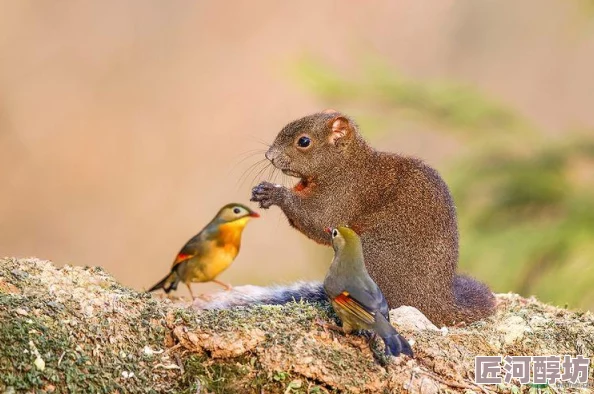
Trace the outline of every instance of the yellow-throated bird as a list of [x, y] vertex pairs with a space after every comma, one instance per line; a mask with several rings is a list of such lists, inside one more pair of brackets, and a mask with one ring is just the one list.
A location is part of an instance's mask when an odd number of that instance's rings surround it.
[[232, 203], [223, 207], [206, 227], [187, 242], [177, 255], [170, 272], [165, 278], [151, 288], [149, 292], [161, 289], [168, 293], [172, 290], [176, 290], [179, 282], [183, 282], [188, 288], [192, 297], [194, 297], [191, 287], [191, 282], [214, 282], [230, 290], [231, 286], [216, 279], [216, 277], [229, 267], [239, 253], [243, 229], [251, 218], [256, 218], [260, 215], [242, 204]]
[[394, 328], [389, 322], [389, 311], [387, 302], [378, 286], [370, 277], [365, 267], [360, 237], [351, 229], [346, 227], [326, 228], [332, 237], [332, 243], [335, 254], [332, 263], [324, 281], [324, 288], [329, 297], [333, 307], [342, 322], [342, 329], [347, 334], [354, 330], [372, 330], [384, 340], [386, 355], [398, 356], [401, 352], [413, 357], [413, 353], [409, 344]]

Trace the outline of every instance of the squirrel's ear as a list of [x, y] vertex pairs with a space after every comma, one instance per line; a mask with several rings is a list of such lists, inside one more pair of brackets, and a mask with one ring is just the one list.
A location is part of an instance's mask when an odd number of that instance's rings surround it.
[[346, 141], [352, 134], [352, 127], [349, 120], [342, 116], [337, 116], [330, 121], [329, 124], [331, 128], [331, 132], [329, 138], [329, 142], [335, 145], [339, 144]]

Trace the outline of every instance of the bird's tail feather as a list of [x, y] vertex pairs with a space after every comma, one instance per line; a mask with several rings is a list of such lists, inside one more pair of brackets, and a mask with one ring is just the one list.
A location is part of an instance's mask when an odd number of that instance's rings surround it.
[[407, 340], [399, 334], [389, 322], [381, 313], [377, 313], [374, 328], [377, 334], [381, 337], [385, 344], [385, 351], [386, 355], [397, 356], [403, 353], [413, 358], [413, 352], [411, 347]]
[[151, 292], [159, 289], [163, 289], [167, 294], [172, 290], [176, 290], [180, 280], [176, 273], [170, 273], [164, 278], [159, 282], [150, 288], [147, 292]]
[[393, 356], [397, 356], [401, 354], [405, 354], [409, 356], [409, 357], [413, 357], [413, 352], [411, 347], [407, 340], [402, 337], [401, 335], [396, 333], [395, 335], [388, 336], [382, 338], [385, 344], [385, 354]]
[[226, 309], [241, 306], [264, 305], [281, 305], [293, 301], [328, 302], [328, 298], [321, 282], [297, 282], [293, 284], [284, 286], [280, 285], [267, 287], [254, 286], [250, 285], [234, 287], [232, 291], [226, 291], [213, 294], [209, 294], [209, 300], [196, 299], [193, 306], [199, 309]]

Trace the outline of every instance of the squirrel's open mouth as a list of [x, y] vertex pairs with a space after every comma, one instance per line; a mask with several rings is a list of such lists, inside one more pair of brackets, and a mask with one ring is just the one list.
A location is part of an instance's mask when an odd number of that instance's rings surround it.
[[287, 169], [282, 169], [281, 171], [285, 174], [292, 177], [298, 178], [300, 179], [298, 183], [292, 189], [298, 192], [302, 192], [307, 191], [312, 188], [313, 184], [312, 179], [294, 171]]

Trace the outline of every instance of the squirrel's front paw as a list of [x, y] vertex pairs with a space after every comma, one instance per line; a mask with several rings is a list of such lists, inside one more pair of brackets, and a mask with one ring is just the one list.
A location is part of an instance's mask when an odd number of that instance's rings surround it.
[[259, 202], [259, 207], [263, 209], [267, 209], [273, 205], [278, 205], [282, 197], [283, 191], [286, 190], [283, 186], [275, 184], [268, 182], [262, 182], [257, 186], [252, 189], [252, 196], [250, 201], [255, 202]]

